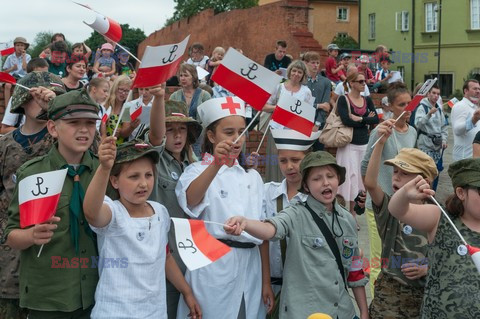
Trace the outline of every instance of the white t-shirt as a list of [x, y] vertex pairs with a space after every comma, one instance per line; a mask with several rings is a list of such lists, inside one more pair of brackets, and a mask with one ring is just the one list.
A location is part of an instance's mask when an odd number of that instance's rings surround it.
[[207, 68], [207, 63], [209, 59], [208, 57], [204, 55], [202, 59], [199, 61], [193, 61], [192, 58], [190, 58], [185, 62], [188, 64], [189, 64], [193, 65], [198, 66], [206, 70]]
[[10, 110], [11, 110], [11, 106], [12, 98], [10, 98], [7, 105], [3, 119], [1, 123], [4, 125], [13, 126], [17, 123], [19, 115], [20, 116], [22, 116], [22, 119], [20, 125], [23, 125], [25, 121], [25, 116], [23, 116], [19, 114], [12, 113]]
[[102, 228], [90, 227], [97, 234], [99, 255], [99, 274], [100, 278], [95, 293], [95, 304], [90, 318], [167, 318], [166, 299], [165, 272], [167, 237], [170, 226], [169, 216], [166, 208], [157, 202], [147, 201], [154, 211], [154, 215], [150, 217], [132, 218], [121, 202], [117, 200], [113, 201], [105, 195], [104, 203], [108, 205], [112, 213], [112, 218], [109, 224]]

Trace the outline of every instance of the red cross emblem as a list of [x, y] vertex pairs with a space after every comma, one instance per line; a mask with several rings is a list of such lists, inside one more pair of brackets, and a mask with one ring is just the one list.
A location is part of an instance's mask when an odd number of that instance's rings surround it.
[[236, 109], [241, 109], [241, 107], [240, 103], [236, 103], [234, 102], [232, 97], [226, 97], [226, 99], [227, 103], [222, 103], [221, 105], [222, 109], [228, 109], [230, 113], [231, 114], [235, 114], [236, 116]]

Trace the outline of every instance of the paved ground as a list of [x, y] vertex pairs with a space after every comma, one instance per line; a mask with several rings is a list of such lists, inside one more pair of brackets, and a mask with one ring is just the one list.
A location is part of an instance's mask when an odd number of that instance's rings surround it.
[[[451, 182], [447, 172], [448, 166], [452, 161], [453, 135], [450, 126], [449, 131], [449, 139], [448, 144], [449, 146], [446, 150], [444, 154], [444, 170], [440, 174], [440, 178], [437, 190], [436, 199], [440, 202], [438, 203], [444, 204], [448, 196], [453, 193], [453, 190]], [[358, 221], [361, 228], [359, 234], [359, 240], [360, 246], [364, 252], [364, 257], [369, 258], [370, 254], [369, 248], [369, 244], [367, 226], [365, 215], [363, 215], [358, 217]], [[367, 294], [368, 302], [370, 305], [371, 298], [370, 287], [371, 286], [367, 285]]]

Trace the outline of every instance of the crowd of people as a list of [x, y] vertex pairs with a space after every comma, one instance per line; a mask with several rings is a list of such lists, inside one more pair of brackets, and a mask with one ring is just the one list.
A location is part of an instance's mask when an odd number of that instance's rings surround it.
[[[247, 127], [256, 111], [211, 78], [225, 56], [225, 48], [216, 47], [208, 58], [201, 42], [189, 46], [189, 57], [179, 68], [176, 77], [158, 86], [130, 90], [136, 73], [125, 50], [108, 40], [94, 51], [81, 42], [68, 47], [64, 35], [58, 32], [38, 58], [27, 55], [28, 41], [21, 36], [14, 39], [15, 52], [3, 63], [3, 70], [15, 77], [21, 86], [4, 85], [7, 107], [0, 134], [0, 318], [194, 318], [249, 319], [253, 318], [316, 319], [322, 313], [335, 319], [354, 318], [480, 318], [480, 275], [463, 242], [433, 200], [448, 139], [448, 124], [439, 86], [434, 84], [413, 112], [404, 112], [414, 95], [390, 67], [393, 62], [386, 47], [381, 44], [373, 55], [354, 57], [334, 44], [327, 45], [328, 57], [323, 65], [319, 52], [309, 51], [297, 57], [287, 55], [287, 41], [276, 41], [274, 52], [265, 56], [264, 67], [284, 77], [263, 108], [257, 128], [267, 136], [267, 159], [265, 177], [257, 173], [258, 153], [245, 154], [249, 134]], [[453, 106], [450, 118], [454, 139], [453, 162], [447, 169], [454, 191], [443, 206], [469, 245], [480, 247], [480, 93], [480, 83], [470, 78], [463, 86], [464, 98]], [[208, 266], [189, 271], [179, 253], [185, 246], [177, 245], [170, 218], [205, 220], [209, 233], [232, 250]], [[53, 218], [29, 227], [22, 227], [22, 182], [33, 175], [64, 169], [67, 173]], [[270, 119], [282, 95], [289, 95], [316, 108], [312, 133], [309, 137]], [[352, 131], [350, 141], [342, 146], [322, 145], [322, 131], [332, 115]], [[358, 237], [358, 217], [367, 216], [370, 258], [365, 258]], [[121, 109], [142, 106], [142, 115], [132, 121]], [[369, 92], [385, 93], [381, 106], [375, 106]], [[43, 177], [37, 177], [32, 196], [42, 194]], [[179, 88], [167, 97], [165, 87], [176, 82]], [[370, 282], [372, 300], [369, 306], [365, 288]], [[236, 103], [235, 113], [224, 103]]]

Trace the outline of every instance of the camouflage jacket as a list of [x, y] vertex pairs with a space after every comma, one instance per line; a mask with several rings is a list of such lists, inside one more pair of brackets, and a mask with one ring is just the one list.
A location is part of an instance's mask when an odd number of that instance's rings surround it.
[[[40, 142], [30, 145], [29, 149], [25, 149], [13, 139], [13, 131], [0, 138], [0, 238], [3, 238], [3, 234], [8, 221], [7, 210], [13, 195], [16, 184], [16, 170], [24, 163], [33, 158], [47, 154], [54, 142], [54, 139], [48, 132]], [[20, 297], [18, 291], [19, 283], [18, 273], [20, 256], [20, 252], [12, 249], [6, 245], [0, 243], [0, 298], [9, 298], [16, 299]]]

